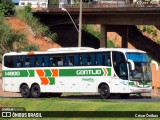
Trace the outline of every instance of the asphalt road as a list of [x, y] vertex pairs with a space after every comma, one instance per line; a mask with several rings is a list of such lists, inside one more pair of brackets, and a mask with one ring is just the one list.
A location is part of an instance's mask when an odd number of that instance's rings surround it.
[[[125, 99], [120, 98], [122, 97], [116, 96], [112, 96], [108, 99], [100, 99], [102, 98], [98, 95], [63, 95], [62, 93], [62, 96], [60, 98], [68, 100], [83, 101], [90, 101], [101, 100], [106, 101], [104, 100], [108, 101], [109, 99], [109, 101], [124, 102], [160, 102], [160, 96], [145, 96], [131, 95], [129, 98]], [[16, 96], [12, 95], [14, 96], [4, 96], [0, 95], [0, 98], [21, 98], [21, 96], [20, 95]], [[48, 98], [46, 97], [45, 97], [46, 99]]]
[[[117, 96], [112, 96], [108, 99], [106, 99], [107, 102], [107, 100], [111, 101], [124, 102], [160, 102], [160, 96], [151, 96], [153, 97], [149, 96], [143, 96], [131, 95], [130, 97], [126, 99], [122, 99], [121, 97]], [[101, 99], [99, 95], [71, 95], [67, 96], [62, 96], [61, 98], [67, 99], [68, 100], [72, 100], [85, 101], [100, 100], [104, 100], [102, 99]]]
[[[112, 101], [127, 102], [160, 102], [160, 96], [154, 96], [152, 94], [149, 94], [145, 95], [145, 94], [141, 96], [133, 95], [132, 95], [127, 99], [123, 99], [118, 96], [113, 96], [109, 99], [105, 100], [107, 101], [108, 100]], [[99, 95], [97, 95], [91, 94], [93, 95], [85, 94], [77, 94], [75, 95], [71, 94], [62, 94], [61, 98], [63, 99], [70, 100], [85, 101], [101, 100], [102, 100]], [[17, 93], [5, 92], [3, 91], [1, 87], [2, 85], [2, 80], [0, 80], [0, 98], [21, 98], [21, 95]], [[152, 97], [150, 97], [151, 95], [152, 95]]]

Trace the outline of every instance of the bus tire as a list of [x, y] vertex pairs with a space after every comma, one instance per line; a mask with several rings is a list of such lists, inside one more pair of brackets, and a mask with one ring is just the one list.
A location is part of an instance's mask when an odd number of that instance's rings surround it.
[[40, 88], [38, 84], [36, 84], [32, 86], [31, 89], [31, 97], [34, 98], [39, 98], [41, 95]]
[[22, 85], [20, 89], [21, 96], [24, 98], [28, 98], [30, 96], [30, 92], [31, 93], [29, 88], [28, 85]]
[[100, 89], [100, 94], [101, 98], [106, 99], [110, 97], [110, 90], [108, 86], [109, 85], [105, 85], [105, 84], [101, 86]]

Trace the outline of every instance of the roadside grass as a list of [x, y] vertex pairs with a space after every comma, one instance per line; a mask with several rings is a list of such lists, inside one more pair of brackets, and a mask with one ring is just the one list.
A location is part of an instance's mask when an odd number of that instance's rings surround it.
[[20, 9], [16, 10], [16, 12], [15, 16], [29, 25], [30, 25], [36, 37], [46, 37], [50, 38], [50, 40], [49, 38], [50, 42], [55, 42], [57, 38], [57, 34], [56, 33], [52, 33], [49, 28], [50, 27], [45, 26], [47, 25], [42, 24], [38, 18], [34, 17], [31, 11], [31, 6], [29, 5], [27, 6], [25, 6], [24, 9]]
[[[66, 100], [62, 98], [44, 98], [34, 99], [28, 98], [30, 99], [18, 98], [0, 98], [0, 107], [23, 107], [27, 110], [25, 111], [160, 111], [160, 106], [159, 102], [118, 102], [107, 100], [84, 101], [70, 100]], [[52, 120], [53, 119], [68, 120], [72, 119], [72, 120], [76, 119], [77, 120], [86, 120], [90, 119], [95, 120], [103, 120], [107, 119], [112, 120], [134, 120], [132, 119], [141, 120], [154, 120], [151, 118], [137, 118], [116, 118], [116, 115], [115, 118], [82, 118], [42, 118], [44, 120], [48, 119]], [[37, 120], [42, 119], [40, 118], [27, 118], [27, 120]], [[13, 120], [21, 120], [17, 118], [16, 118]]]
[[10, 107], [22, 107], [26, 108], [27, 111], [160, 111], [160, 103], [158, 102], [118, 102], [106, 100], [99, 100], [93, 101], [95, 100], [87, 101], [68, 100], [66, 100], [62, 98], [42, 98], [36, 99], [28, 98], [30, 99], [18, 98], [0, 98], [0, 108], [1, 106]]

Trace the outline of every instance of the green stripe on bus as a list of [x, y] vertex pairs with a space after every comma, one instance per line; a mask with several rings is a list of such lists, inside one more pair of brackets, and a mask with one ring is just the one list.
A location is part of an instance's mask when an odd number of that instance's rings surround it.
[[107, 72], [108, 70], [108, 75], [106, 76], [111, 76], [111, 68], [106, 68]]
[[28, 78], [29, 77], [34, 77], [35, 76], [34, 73], [35, 73], [34, 70], [28, 70], [29, 74]]
[[51, 77], [52, 78], [48, 78], [50, 82], [49, 84], [51, 85], [55, 84], [55, 78]]
[[2, 73], [2, 77], [34, 77], [35, 75], [34, 70], [27, 70], [29, 71], [25, 70], [3, 70]]
[[[102, 68], [95, 68], [85, 69], [81, 68], [83, 69], [60, 69], [59, 72], [59, 76], [103, 76], [104, 74], [104, 72]], [[111, 76], [111, 68], [107, 68], [106, 71], [107, 69], [107, 76]]]
[[138, 85], [151, 85], [153, 83], [149, 82], [145, 82], [147, 81], [140, 82], [136, 81], [134, 82], [129, 82], [129, 85], [136, 85], [136, 82], [138, 82]]
[[51, 70], [50, 69], [46, 69], [44, 70], [45, 74], [46, 77], [50, 77], [52, 74]]

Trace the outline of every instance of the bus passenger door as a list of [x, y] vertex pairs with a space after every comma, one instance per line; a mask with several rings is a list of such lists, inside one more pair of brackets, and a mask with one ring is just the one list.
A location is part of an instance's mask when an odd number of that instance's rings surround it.
[[111, 89], [113, 93], [120, 93], [127, 88], [125, 88], [126, 86], [126, 81], [124, 81], [124, 78], [127, 73], [127, 71], [122, 71], [123, 69], [128, 70], [125, 68], [127, 65], [125, 61], [125, 57], [123, 53], [122, 52], [114, 51], [112, 53], [112, 65], [114, 70], [112, 71], [114, 71], [112, 75], [112, 87]]
[[[111, 91], [112, 93], [118, 93], [120, 91], [120, 87], [119, 87], [119, 78], [115, 72], [113, 72], [112, 76], [111, 77], [112, 80], [111, 80], [112, 88], [111, 88]], [[114, 70], [113, 70], [114, 71]]]
[[125, 62], [121, 62], [123, 63], [120, 63], [119, 67], [119, 71], [120, 85], [120, 92], [123, 93], [127, 93], [128, 91], [128, 74], [127, 63]]
[[115, 69], [112, 76], [112, 92], [115, 93], [127, 93], [128, 91], [128, 76], [127, 67], [127, 63], [123, 62], [125, 63], [121, 63], [116, 67], [118, 67], [116, 71]]

